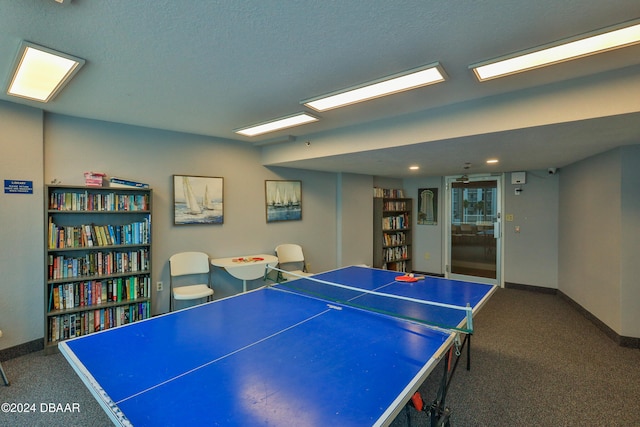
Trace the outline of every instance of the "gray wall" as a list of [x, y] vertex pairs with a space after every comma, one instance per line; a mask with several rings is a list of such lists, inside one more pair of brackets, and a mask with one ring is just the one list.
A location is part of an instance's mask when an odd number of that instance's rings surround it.
[[[526, 172], [526, 184], [520, 186], [522, 190], [521, 195], [515, 196], [515, 190], [516, 186], [511, 184], [511, 175], [506, 173], [504, 188], [503, 236], [504, 262], [504, 282], [551, 288], [558, 288], [558, 217], [560, 172], [555, 175], [549, 175], [546, 169]], [[513, 215], [513, 222], [504, 220], [508, 214]], [[519, 234], [514, 230], [517, 225], [521, 228]]]
[[[407, 197], [411, 197], [414, 201], [413, 206], [413, 270], [436, 274], [444, 274], [444, 238], [445, 222], [444, 213], [445, 193], [443, 185], [443, 179], [440, 177], [426, 177], [424, 178], [414, 178], [404, 180], [404, 186]], [[418, 199], [418, 189], [422, 188], [438, 188], [438, 194], [437, 225], [417, 225]]]
[[[414, 227], [414, 269], [442, 274], [443, 193], [441, 177], [399, 180], [358, 175], [263, 167], [260, 150], [243, 143], [55, 115], [45, 115], [39, 110], [0, 101], [0, 165], [3, 179], [32, 179], [34, 195], [0, 194], [0, 267], [4, 278], [0, 283], [0, 327], [5, 335], [0, 341], [0, 350], [43, 337], [44, 254], [43, 185], [56, 179], [64, 184], [82, 185], [84, 171], [96, 171], [147, 182], [154, 188], [153, 236], [154, 246], [152, 281], [164, 281], [166, 290], [153, 296], [154, 314], [168, 310], [168, 256], [180, 250], [202, 250], [217, 258], [263, 252], [271, 253], [279, 242], [296, 242], [303, 246], [312, 271], [321, 271], [349, 264], [372, 264], [372, 187], [404, 188], [407, 196], [415, 198], [419, 187], [440, 187], [439, 225]], [[564, 168], [551, 178], [543, 171], [529, 171], [523, 194], [515, 196], [507, 173], [505, 187], [505, 213], [513, 213], [515, 222], [505, 224], [505, 281], [560, 289], [621, 335], [640, 337], [640, 264], [635, 257], [640, 239], [639, 223], [640, 147], [632, 146], [605, 153]], [[172, 174], [187, 174], [224, 177], [225, 219], [224, 225], [196, 226], [173, 226]], [[265, 179], [295, 179], [303, 181], [303, 221], [266, 224], [264, 208], [264, 183]], [[217, 298], [237, 292], [242, 284], [217, 270], [214, 276]], [[521, 225], [521, 234], [513, 233], [513, 225]], [[250, 288], [261, 285], [260, 281], [249, 283]]]
[[[551, 288], [557, 288], [558, 270], [557, 255], [559, 174], [550, 176], [546, 170], [527, 171], [527, 183], [521, 186], [523, 190], [519, 196], [515, 196], [514, 191], [515, 186], [511, 185], [510, 173], [505, 174], [503, 193], [504, 197], [503, 219], [508, 214], [513, 214], [514, 222], [503, 221], [504, 282]], [[437, 177], [407, 179], [404, 183], [405, 189], [409, 196], [417, 200], [418, 188], [438, 188], [438, 225], [418, 225], [414, 223], [414, 240], [413, 253], [415, 270], [444, 275], [444, 265], [446, 260], [443, 259], [445, 239], [445, 210], [446, 196], [442, 178]], [[414, 203], [414, 218], [417, 218], [417, 203]], [[515, 232], [515, 225], [520, 226], [520, 233]]]
[[562, 169], [560, 216], [560, 227], [562, 231], [559, 242], [560, 284], [559, 289], [593, 314], [614, 330], [621, 332], [620, 289], [620, 262], [621, 224], [620, 220], [621, 190], [620, 151], [614, 150], [582, 161]]
[[339, 199], [341, 204], [337, 207], [338, 225], [338, 248], [336, 256], [338, 266], [349, 265], [372, 265], [373, 259], [373, 241], [371, 235], [373, 227], [373, 189], [373, 177], [365, 175], [349, 174], [338, 174], [341, 184], [337, 186], [340, 192]]
[[560, 190], [560, 202], [559, 277], [559, 289], [621, 336], [640, 337], [640, 287], [638, 279], [640, 272], [637, 257], [640, 239], [640, 167], [640, 146], [618, 148], [589, 158], [563, 169]]
[[640, 262], [638, 262], [638, 255], [640, 248], [640, 144], [621, 148], [622, 175], [621, 238], [621, 297], [620, 302], [622, 315], [620, 335], [630, 337], [640, 337]]
[[42, 111], [6, 103], [0, 101], [0, 164], [1, 180], [29, 180], [33, 182], [33, 194], [5, 194], [4, 189], [0, 195], [0, 327], [4, 337], [0, 339], [0, 348], [6, 348], [32, 341], [42, 337], [44, 324], [43, 315], [44, 236], [43, 232], [42, 137]]
[[[83, 184], [85, 171], [96, 171], [149, 183], [154, 190], [153, 205], [153, 284], [160, 280], [165, 283], [164, 291], [153, 294], [153, 313], [168, 312], [169, 300], [168, 286], [169, 282], [168, 258], [173, 253], [185, 250], [198, 250], [206, 252], [213, 257], [226, 257], [264, 253], [273, 253], [277, 244], [286, 242], [302, 244], [312, 270], [319, 271], [336, 267], [336, 175], [328, 173], [263, 167], [260, 162], [260, 151], [248, 144], [213, 139], [206, 137], [128, 126], [56, 115], [48, 115], [45, 120], [45, 183], [55, 179], [65, 184]], [[173, 174], [224, 177], [224, 225], [173, 225]], [[303, 220], [266, 224], [264, 185], [265, 179], [293, 179], [302, 181]], [[215, 270], [214, 277], [217, 298], [231, 295], [241, 289], [241, 283], [224, 272]], [[353, 208], [370, 216], [370, 210], [365, 205]], [[249, 282], [249, 288], [260, 286], [262, 281]]]

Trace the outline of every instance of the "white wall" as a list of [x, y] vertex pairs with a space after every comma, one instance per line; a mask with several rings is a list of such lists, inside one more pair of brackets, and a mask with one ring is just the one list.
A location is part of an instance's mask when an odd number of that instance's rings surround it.
[[0, 101], [0, 178], [4, 185], [4, 180], [28, 180], [33, 182], [33, 194], [5, 194], [4, 189], [0, 195], [0, 270], [2, 274], [0, 281], [0, 328], [3, 332], [3, 336], [0, 340], [0, 348], [7, 348], [42, 338], [44, 323], [43, 285], [44, 265], [44, 242], [42, 165], [42, 111]]

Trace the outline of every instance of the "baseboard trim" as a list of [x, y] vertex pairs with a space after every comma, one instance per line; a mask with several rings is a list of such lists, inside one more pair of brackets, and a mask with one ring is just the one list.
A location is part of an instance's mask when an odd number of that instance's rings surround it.
[[510, 282], [505, 282], [505, 288], [510, 289], [515, 289], [543, 293], [556, 295], [558, 291], [557, 289], [538, 286], [521, 284]]
[[611, 328], [582, 306], [560, 290], [558, 290], [558, 295], [570, 304], [573, 308], [584, 316], [616, 343], [620, 346], [640, 349], [640, 338], [623, 336], [618, 334]]
[[33, 352], [39, 351], [44, 349], [44, 341], [42, 338], [35, 340], [14, 346], [6, 349], [0, 350], [0, 362], [15, 358], [26, 355]]
[[574, 309], [585, 317], [592, 323], [601, 330], [613, 341], [620, 346], [631, 348], [640, 348], [640, 338], [622, 336], [618, 334], [603, 322], [575, 301], [561, 291], [557, 289], [515, 283], [509, 282], [505, 282], [505, 288], [523, 290], [557, 295], [567, 302]]

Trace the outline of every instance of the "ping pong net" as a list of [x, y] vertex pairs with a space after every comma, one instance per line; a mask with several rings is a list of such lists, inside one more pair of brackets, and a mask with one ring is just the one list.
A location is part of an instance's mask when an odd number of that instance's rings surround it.
[[[338, 283], [320, 279], [312, 276], [304, 276], [280, 269], [276, 267], [267, 266], [265, 272], [265, 279], [270, 271], [275, 271], [281, 274], [286, 274], [290, 279], [283, 281], [276, 281], [268, 286], [282, 291], [294, 293], [326, 301], [332, 304], [351, 307], [389, 316], [411, 322], [419, 323], [436, 329], [460, 332], [467, 334], [473, 334], [473, 326], [472, 309], [469, 304], [462, 306], [412, 297], [402, 291], [409, 285], [392, 280], [380, 285], [373, 289], [366, 289], [357, 285]], [[330, 309], [339, 307], [329, 305]], [[421, 284], [416, 284], [416, 286], [428, 286]]]

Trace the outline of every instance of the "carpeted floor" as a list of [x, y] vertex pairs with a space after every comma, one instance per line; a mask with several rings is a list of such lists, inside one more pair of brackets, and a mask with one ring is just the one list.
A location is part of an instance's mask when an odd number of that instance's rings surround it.
[[[472, 341], [472, 365], [470, 371], [466, 371], [462, 360], [454, 376], [447, 398], [447, 405], [452, 411], [453, 426], [640, 426], [640, 350], [621, 347], [616, 344], [593, 324], [558, 296], [521, 290], [500, 289], [474, 319], [475, 331]], [[425, 401], [435, 398], [443, 366], [439, 366], [420, 389]], [[412, 411], [412, 425], [424, 425], [426, 418], [423, 414]], [[406, 415], [401, 414], [392, 425], [403, 426], [407, 424]]]
[[[472, 371], [466, 371], [464, 356], [452, 381], [446, 404], [452, 411], [452, 425], [460, 426], [640, 426], [640, 350], [621, 347], [614, 343], [594, 325], [557, 296], [520, 290], [499, 289], [476, 317], [472, 348]], [[39, 352], [2, 362], [11, 382], [11, 387], [0, 386], [0, 404], [10, 404], [15, 409], [26, 404], [32, 412], [20, 413], [0, 411], [0, 426], [107, 426], [111, 423], [95, 400], [60, 354], [46, 356]], [[443, 368], [438, 366], [420, 390], [426, 402], [434, 398]], [[411, 426], [428, 426], [426, 414], [410, 409]], [[391, 426], [400, 427], [408, 425], [407, 414], [403, 410]]]

